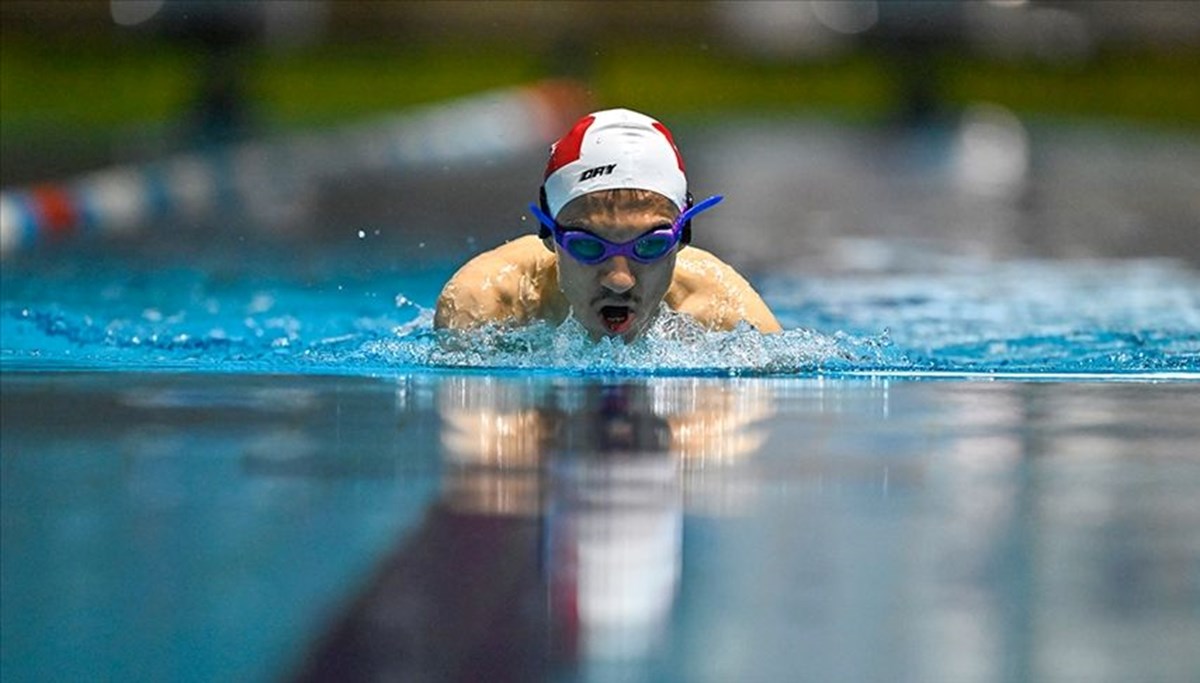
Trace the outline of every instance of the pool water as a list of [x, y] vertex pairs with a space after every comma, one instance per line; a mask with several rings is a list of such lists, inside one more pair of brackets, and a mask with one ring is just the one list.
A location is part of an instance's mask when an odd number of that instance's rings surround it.
[[[138, 243], [89, 240], [22, 253], [0, 268], [0, 661], [4, 680], [524, 680], [1191, 681], [1200, 669], [1200, 422], [1200, 274], [1195, 249], [1196, 141], [1122, 136], [1034, 139], [1029, 158], [1001, 160], [1037, 171], [978, 186], [971, 159], [997, 124], [975, 131], [930, 135], [882, 148], [873, 137], [812, 124], [716, 126], [695, 146], [696, 183], [730, 195], [724, 230], [698, 231], [698, 241], [739, 265], [778, 315], [785, 333], [704, 332], [671, 315], [637, 343], [589, 342], [574, 323], [450, 336], [431, 330], [431, 309], [441, 285], [468, 254], [524, 231], [517, 215], [440, 190], [435, 217], [386, 201], [395, 186], [448, 185], [447, 175], [361, 182], [369, 202], [350, 188], [327, 233], [308, 240], [257, 234], [236, 223], [202, 234], [165, 222]], [[489, 175], [535, 178], [541, 158], [529, 167]]]
[[387, 377], [184, 373], [19, 372], [2, 374], [3, 658], [5, 680], [578, 680], [993, 680], [1186, 681], [1200, 668], [1200, 512], [1193, 502], [1200, 483], [1200, 386], [1192, 383], [968, 381], [862, 378], [571, 377], [514, 372], [400, 372]]
[[816, 275], [782, 272], [760, 277], [759, 287], [787, 332], [769, 338], [747, 331], [708, 333], [668, 316], [648, 338], [633, 344], [589, 344], [573, 321], [557, 329], [493, 330], [453, 344], [432, 330], [432, 309], [437, 293], [458, 263], [444, 259], [405, 268], [339, 268], [362, 257], [352, 249], [322, 254], [313, 264], [286, 270], [271, 262], [275, 255], [262, 246], [258, 261], [206, 269], [179, 261], [166, 267], [103, 254], [61, 262], [34, 259], [5, 266], [0, 327], [5, 367], [70, 368], [369, 375], [443, 368], [536, 369], [570, 373], [791, 375], [826, 374], [963, 374], [1131, 376], [1171, 377], [1200, 371], [1200, 274], [1183, 263], [1167, 259], [1066, 261], [955, 261], [936, 270]]
[[909, 129], [876, 129], [802, 120], [738, 119], [682, 123], [676, 136], [686, 145], [696, 193], [724, 193], [728, 200], [696, 222], [696, 243], [727, 259], [753, 281], [788, 332], [772, 338], [741, 331], [713, 335], [670, 320], [646, 341], [629, 346], [584, 345], [572, 325], [518, 332], [496, 330], [449, 345], [431, 330], [430, 311], [442, 284], [469, 255], [535, 229], [524, 208], [544, 163], [544, 148], [469, 156], [332, 181], [279, 209], [290, 221], [264, 226], [253, 211], [235, 204], [209, 223], [171, 214], [134, 240], [90, 240], [18, 254], [0, 270], [0, 361], [7, 367], [370, 375], [444, 368], [549, 370], [556, 373], [693, 374], [788, 376], [811, 374], [950, 374], [1174, 377], [1200, 371], [1200, 204], [1200, 142], [1196, 136], [1113, 127], [1025, 122], [998, 108], [979, 104], [944, 123]]

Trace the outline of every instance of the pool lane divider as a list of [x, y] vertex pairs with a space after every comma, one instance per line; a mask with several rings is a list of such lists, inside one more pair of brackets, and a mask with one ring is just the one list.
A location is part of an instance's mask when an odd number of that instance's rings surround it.
[[252, 141], [203, 151], [182, 153], [144, 164], [113, 166], [63, 181], [0, 191], [0, 256], [6, 257], [42, 244], [58, 243], [84, 236], [129, 237], [164, 219], [198, 220], [232, 210], [274, 230], [302, 218], [306, 200], [322, 181], [361, 173], [396, 170], [423, 165], [481, 159], [496, 160], [544, 148], [590, 106], [584, 85], [568, 80], [548, 80], [529, 85], [495, 90], [327, 130]]

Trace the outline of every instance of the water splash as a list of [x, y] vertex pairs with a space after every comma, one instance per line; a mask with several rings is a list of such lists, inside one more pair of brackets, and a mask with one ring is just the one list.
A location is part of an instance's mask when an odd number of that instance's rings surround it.
[[841, 334], [831, 336], [803, 328], [775, 335], [763, 335], [747, 325], [728, 332], [708, 331], [691, 318], [663, 307], [654, 323], [643, 336], [630, 344], [616, 337], [592, 341], [582, 325], [572, 318], [558, 326], [542, 323], [516, 328], [493, 324], [471, 332], [433, 331], [423, 328], [395, 338], [369, 341], [352, 354], [366, 364], [421, 365], [442, 368], [477, 368], [566, 372], [573, 374], [790, 374], [885, 363], [886, 338], [856, 338]]
[[1101, 374], [1115, 376], [1151, 373], [1200, 375], [1200, 276], [1173, 262], [1077, 263], [1053, 262], [985, 264], [937, 273], [872, 273], [808, 278], [779, 274], [764, 281], [763, 293], [788, 331], [766, 336], [747, 328], [724, 332], [707, 331], [686, 316], [665, 310], [642, 338], [629, 344], [615, 338], [592, 342], [577, 321], [514, 329], [496, 325], [468, 333], [435, 332], [429, 307], [450, 269], [346, 278], [340, 268], [322, 278], [300, 280], [290, 273], [231, 280], [204, 270], [168, 269], [139, 272], [120, 264], [81, 270], [23, 272], [5, 267], [0, 322], [0, 362], [6, 368], [203, 371], [365, 375], [452, 369], [583, 374], [787, 375], [821, 373], [942, 373]]
[[787, 326], [795, 325], [837, 330], [868, 337], [886, 328], [905, 362], [880, 369], [969, 373], [1200, 373], [1200, 275], [1180, 262], [1160, 260], [1020, 261], [1001, 263], [946, 263], [940, 272], [859, 274], [817, 279], [773, 278], [764, 289]]
[[[572, 319], [558, 326], [542, 323], [516, 328], [493, 324], [470, 332], [434, 331], [431, 311], [400, 296], [405, 305], [391, 315], [336, 321], [262, 310], [231, 327], [185, 314], [104, 319], [72, 313], [56, 305], [43, 309], [4, 310], [5, 360], [108, 367], [115, 369], [188, 367], [206, 371], [376, 373], [415, 369], [480, 369], [549, 371], [576, 374], [786, 374], [885, 364], [886, 337], [859, 338], [841, 334], [831, 336], [803, 328], [776, 335], [763, 335], [748, 326], [727, 332], [709, 332], [687, 316], [665, 309], [643, 337], [630, 344], [618, 339], [591, 340], [582, 325]], [[19, 347], [8, 345], [9, 338], [19, 342]]]

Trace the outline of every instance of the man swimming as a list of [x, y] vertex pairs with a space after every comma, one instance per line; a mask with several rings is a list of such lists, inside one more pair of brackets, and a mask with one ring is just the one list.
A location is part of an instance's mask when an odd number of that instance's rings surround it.
[[530, 206], [541, 225], [540, 234], [521, 237], [471, 259], [447, 282], [436, 303], [435, 328], [464, 330], [490, 323], [521, 325], [541, 320], [557, 324], [574, 317], [595, 340], [607, 336], [633, 341], [651, 325], [665, 303], [668, 308], [688, 315], [710, 330], [730, 330], [744, 322], [767, 334], [782, 329], [772, 313], [748, 282], [731, 267], [707, 251], [689, 246], [692, 217], [722, 201], [718, 195], [693, 205], [687, 185], [683, 161], [667, 128], [652, 118], [627, 109], [611, 109], [587, 115], [551, 147], [539, 204]]

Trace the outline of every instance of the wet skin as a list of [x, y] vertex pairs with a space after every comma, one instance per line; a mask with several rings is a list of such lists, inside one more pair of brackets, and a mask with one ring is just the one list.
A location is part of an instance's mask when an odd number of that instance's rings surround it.
[[[660, 260], [644, 264], [620, 255], [590, 266], [579, 262], [559, 248], [551, 237], [522, 236], [474, 257], [455, 273], [438, 298], [434, 321], [437, 329], [469, 330], [488, 324], [524, 325], [541, 319], [557, 325], [570, 317], [576, 318], [594, 340], [615, 336], [631, 342], [651, 325], [662, 303], [712, 330], [731, 330], [744, 322], [765, 333], [779, 332], [781, 326], [753, 287], [730, 266], [703, 249], [678, 244]], [[603, 191], [579, 197], [562, 208], [556, 220], [567, 229], [584, 229], [614, 243], [626, 242], [653, 230], [670, 226], [679, 209], [667, 198], [640, 190], [621, 196], [608, 195]]]
[[[660, 259], [650, 263], [641, 263], [623, 256], [615, 256], [593, 265], [583, 264], [572, 257], [551, 240], [547, 241], [557, 255], [559, 287], [575, 317], [593, 337], [618, 336], [630, 341], [637, 337], [651, 322], [671, 284], [675, 268], [678, 245]], [[678, 213], [674, 206], [665, 201], [653, 206], [643, 206], [618, 210], [588, 209], [582, 202], [571, 202], [559, 213], [558, 221], [564, 228], [585, 230], [613, 243], [627, 242], [653, 230], [668, 228]]]

